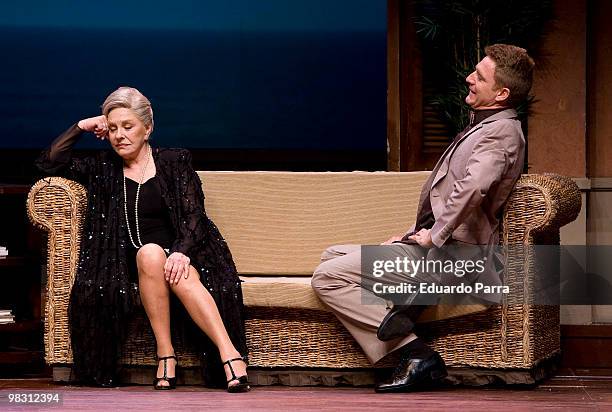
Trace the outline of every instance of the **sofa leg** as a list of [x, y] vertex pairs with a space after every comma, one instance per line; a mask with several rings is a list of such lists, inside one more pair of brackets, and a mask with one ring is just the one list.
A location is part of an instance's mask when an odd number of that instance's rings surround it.
[[52, 378], [53, 382], [62, 383], [68, 383], [72, 382], [72, 368], [69, 366], [52, 366]]

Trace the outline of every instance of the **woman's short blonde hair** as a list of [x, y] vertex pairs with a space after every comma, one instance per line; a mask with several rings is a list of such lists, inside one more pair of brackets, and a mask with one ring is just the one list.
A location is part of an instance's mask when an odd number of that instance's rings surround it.
[[152, 107], [150, 102], [140, 91], [135, 88], [129, 87], [120, 87], [107, 97], [102, 105], [102, 112], [106, 117], [114, 108], [127, 108], [132, 110], [145, 126], [150, 126], [152, 131], [154, 123]]

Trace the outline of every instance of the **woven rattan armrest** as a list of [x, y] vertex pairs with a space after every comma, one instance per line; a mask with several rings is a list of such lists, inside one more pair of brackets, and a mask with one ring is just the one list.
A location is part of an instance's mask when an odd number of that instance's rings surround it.
[[559, 244], [559, 228], [576, 219], [581, 209], [581, 195], [578, 186], [571, 178], [553, 174], [528, 174], [522, 176], [516, 185], [505, 208], [503, 223], [503, 244]]
[[50, 177], [39, 181], [31, 188], [27, 201], [27, 209], [28, 215], [33, 224], [46, 232], [48, 237], [47, 252], [47, 274], [44, 331], [44, 337], [46, 352], [45, 358], [48, 364], [68, 363], [72, 362], [69, 334], [68, 303], [72, 286], [75, 278], [80, 246], [80, 240], [87, 202], [86, 191], [83, 186], [73, 181], [58, 177]]

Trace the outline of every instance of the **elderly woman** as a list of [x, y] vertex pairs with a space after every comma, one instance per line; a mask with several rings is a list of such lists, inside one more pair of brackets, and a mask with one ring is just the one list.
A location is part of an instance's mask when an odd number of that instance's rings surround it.
[[[154, 128], [153, 113], [149, 100], [135, 88], [121, 87], [108, 96], [102, 106], [103, 115], [81, 120], [56, 139], [37, 161], [37, 166], [47, 174], [60, 174], [82, 183], [88, 189], [88, 206], [77, 273], [70, 300], [70, 317], [75, 376], [81, 382], [112, 386], [116, 383], [121, 346], [125, 338], [129, 316], [138, 299], [137, 288], [155, 337], [159, 364], [154, 384], [155, 389], [175, 389], [177, 360], [171, 340], [170, 316], [173, 312], [173, 323], [181, 325], [180, 311], [171, 310], [171, 294], [175, 295], [200, 331], [196, 335], [196, 343], [201, 351], [205, 382], [212, 386], [227, 385], [228, 392], [243, 392], [249, 390], [246, 374], [246, 347], [241, 286], [231, 254], [218, 229], [205, 213], [201, 181], [191, 165], [191, 156], [186, 150], [152, 148], [150, 138]], [[101, 139], [108, 139], [113, 150], [101, 151], [92, 157], [78, 158], [72, 157], [72, 148], [86, 130]]]

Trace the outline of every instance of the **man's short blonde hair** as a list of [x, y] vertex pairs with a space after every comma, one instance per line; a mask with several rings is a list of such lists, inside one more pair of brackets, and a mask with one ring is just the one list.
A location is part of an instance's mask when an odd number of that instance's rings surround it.
[[485, 51], [486, 55], [495, 62], [495, 81], [497, 86], [508, 88], [510, 92], [508, 103], [512, 106], [516, 106], [527, 99], [533, 80], [533, 69], [535, 65], [534, 61], [528, 54], [526, 50], [516, 46], [504, 44], [496, 44], [485, 47]]

